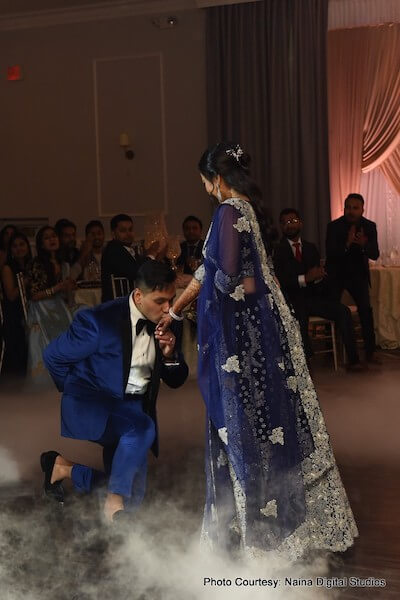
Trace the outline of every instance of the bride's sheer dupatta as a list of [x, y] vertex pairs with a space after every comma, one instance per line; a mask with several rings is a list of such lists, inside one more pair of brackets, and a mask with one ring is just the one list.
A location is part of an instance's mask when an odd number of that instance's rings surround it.
[[[303, 353], [299, 335], [295, 336], [298, 346], [290, 349], [287, 333], [265, 276], [265, 270], [269, 269], [265, 254], [260, 251], [251, 223], [236, 206], [234, 198], [218, 207], [206, 244], [204, 277], [198, 303], [199, 323], [199, 384], [207, 406], [208, 428], [206, 471], [208, 480], [204, 527], [224, 545], [230, 546], [238, 533], [241, 545], [265, 550], [276, 548], [303, 523], [306, 517], [305, 493], [302, 463], [314, 450], [313, 436], [297, 388], [296, 370], [293, 364], [296, 353]], [[287, 308], [292, 328], [298, 328]]]

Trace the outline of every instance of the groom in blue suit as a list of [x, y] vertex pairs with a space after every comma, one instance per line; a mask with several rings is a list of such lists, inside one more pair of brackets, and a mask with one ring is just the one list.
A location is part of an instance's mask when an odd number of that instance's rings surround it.
[[61, 483], [64, 478], [71, 478], [77, 490], [88, 492], [106, 476], [108, 480], [108, 490], [104, 509], [105, 517], [110, 522], [126, 515], [124, 508], [140, 504], [144, 494], [147, 465], [147, 453], [150, 448], [158, 457], [156, 402], [161, 378], [169, 387], [176, 388], [184, 384], [189, 371], [180, 349], [181, 323], [175, 323], [163, 334], [155, 326], [168, 311], [175, 296], [175, 273], [164, 264], [149, 260], [139, 268], [134, 290], [131, 295], [77, 313], [69, 329], [50, 344], [44, 351], [44, 361], [59, 391], [63, 392], [61, 410], [61, 434], [66, 437], [93, 441], [102, 445], [105, 474], [83, 465], [73, 463], [54, 451], [42, 453], [41, 464], [45, 477], [44, 485], [46, 494], [62, 502], [64, 495]]

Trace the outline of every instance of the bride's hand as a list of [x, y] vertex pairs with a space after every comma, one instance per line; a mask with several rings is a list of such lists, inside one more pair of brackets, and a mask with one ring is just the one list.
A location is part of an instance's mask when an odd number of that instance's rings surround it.
[[169, 314], [165, 314], [158, 323], [156, 328], [156, 332], [161, 335], [165, 333], [166, 330], [168, 330], [173, 320], [171, 316]]

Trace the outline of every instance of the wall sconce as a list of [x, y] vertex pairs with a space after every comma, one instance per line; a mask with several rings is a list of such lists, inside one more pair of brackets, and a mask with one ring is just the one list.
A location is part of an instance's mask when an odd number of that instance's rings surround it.
[[123, 149], [125, 156], [126, 159], [131, 160], [133, 159], [135, 155], [133, 151], [130, 147], [130, 143], [129, 136], [127, 133], [120, 133], [119, 140], [119, 144], [122, 149]]
[[161, 17], [157, 17], [152, 20], [153, 25], [159, 28], [160, 29], [172, 29], [176, 27], [178, 23], [178, 21], [177, 17], [173, 16], [159, 16]]

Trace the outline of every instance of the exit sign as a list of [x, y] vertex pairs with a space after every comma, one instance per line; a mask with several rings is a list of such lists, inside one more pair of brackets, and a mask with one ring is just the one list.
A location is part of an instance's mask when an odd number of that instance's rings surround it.
[[14, 66], [9, 66], [7, 69], [7, 80], [10, 81], [18, 81], [22, 80], [22, 69], [21, 65], [12, 65]]

